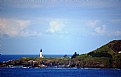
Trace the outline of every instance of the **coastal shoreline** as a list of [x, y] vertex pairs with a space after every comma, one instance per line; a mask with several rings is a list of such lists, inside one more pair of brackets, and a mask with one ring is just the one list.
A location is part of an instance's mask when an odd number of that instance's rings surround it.
[[50, 58], [44, 57], [43, 58], [42, 49], [41, 52], [40, 57], [22, 57], [18, 59], [5, 61], [1, 62], [0, 63], [0, 67], [15, 67], [32, 68], [46, 68], [50, 67], [59, 68], [116, 68], [121, 69], [121, 52], [120, 54], [121, 50], [121, 40], [114, 40], [104, 45], [99, 48], [96, 48], [98, 49], [92, 51], [85, 54], [80, 54], [80, 55], [75, 52], [74, 53], [71, 57], [67, 55], [63, 55], [63, 57]]

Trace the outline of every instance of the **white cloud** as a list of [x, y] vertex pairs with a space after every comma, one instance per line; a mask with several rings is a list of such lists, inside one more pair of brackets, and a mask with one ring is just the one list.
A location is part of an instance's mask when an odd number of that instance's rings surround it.
[[99, 26], [95, 27], [95, 32], [99, 34], [104, 34], [106, 31], [105, 25], [101, 25], [103, 26]]
[[61, 20], [53, 20], [49, 22], [49, 29], [48, 27], [47, 32], [53, 33], [57, 32], [61, 32], [63, 29], [65, 25], [64, 24]]
[[105, 34], [106, 30], [106, 25], [105, 25], [99, 20], [89, 20], [87, 23], [88, 27], [90, 27], [94, 33], [95, 34]]
[[11, 37], [15, 36], [19, 36], [17, 35], [21, 34], [22, 31], [26, 28], [27, 28], [27, 27], [30, 23], [30, 21], [28, 20], [14, 19], [9, 19], [1, 18], [0, 21], [0, 31], [1, 35], [13, 36]]

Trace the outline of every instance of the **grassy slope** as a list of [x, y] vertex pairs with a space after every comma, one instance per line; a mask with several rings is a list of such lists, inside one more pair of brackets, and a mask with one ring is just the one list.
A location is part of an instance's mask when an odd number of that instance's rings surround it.
[[89, 66], [92, 67], [90, 66], [95, 67], [104, 67], [111, 68], [109, 67], [117, 68], [121, 68], [121, 54], [119, 54], [117, 50], [120, 50], [121, 48], [120, 49], [121, 45], [121, 40], [115, 40], [108, 43], [109, 44], [104, 45], [101, 47], [97, 49], [86, 54], [81, 55], [77, 57], [76, 56], [76, 60], [77, 60], [84, 63], [85, 61], [85, 66]]

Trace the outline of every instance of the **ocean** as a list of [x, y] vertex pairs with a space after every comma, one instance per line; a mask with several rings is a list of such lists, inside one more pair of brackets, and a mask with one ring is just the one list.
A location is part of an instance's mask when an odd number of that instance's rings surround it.
[[[89, 68], [0, 68], [0, 77], [121, 77], [121, 70], [119, 69], [101, 69], [97, 68], [99, 69]], [[22, 57], [39, 57], [39, 55], [0, 55], [0, 60], [1, 62], [4, 61], [18, 59]], [[46, 55], [46, 57], [63, 57], [63, 55]]]
[[[11, 60], [15, 60], [23, 57], [29, 57], [34, 58], [35, 57], [39, 57], [39, 55], [0, 55], [0, 62]], [[65, 55], [44, 55], [44, 57], [48, 58], [52, 58], [63, 57]], [[71, 57], [71, 55], [66, 55], [69, 57]]]
[[0, 68], [0, 77], [121, 77], [121, 70], [115, 69], [85, 69], [69, 68]]

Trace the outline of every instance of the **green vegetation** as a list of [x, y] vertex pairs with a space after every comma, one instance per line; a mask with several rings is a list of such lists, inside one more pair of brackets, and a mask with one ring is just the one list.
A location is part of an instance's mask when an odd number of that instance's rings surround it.
[[81, 62], [79, 63], [83, 63], [83, 67], [95, 67], [110, 68], [121, 68], [121, 53], [119, 53], [121, 50], [121, 40], [115, 40], [108, 43], [109, 44], [104, 45], [101, 47], [97, 49], [86, 54], [79, 55], [79, 56], [75, 58], [75, 60]]
[[120, 68], [121, 70], [121, 52], [120, 54], [121, 50], [121, 40], [115, 40], [108, 43], [109, 44], [104, 45], [101, 47], [97, 49], [86, 54], [82, 54], [80, 55], [75, 52], [70, 59], [67, 55], [62, 56], [64, 57], [58, 58], [40, 58], [36, 57], [34, 58], [30, 58], [24, 57], [17, 60], [13, 60], [4, 62], [5, 63], [0, 63], [0, 67], [8, 67], [12, 65], [13, 66], [22, 65], [23, 67], [27, 67], [31, 68], [35, 67], [42, 68], [47, 67], [66, 68], [76, 67], [79, 68]]

